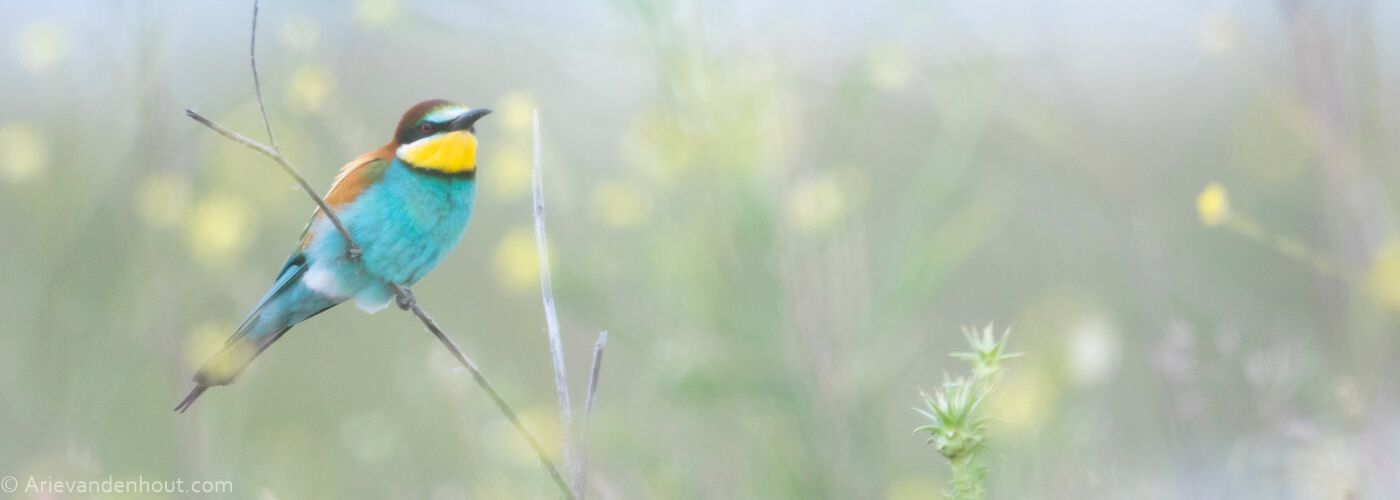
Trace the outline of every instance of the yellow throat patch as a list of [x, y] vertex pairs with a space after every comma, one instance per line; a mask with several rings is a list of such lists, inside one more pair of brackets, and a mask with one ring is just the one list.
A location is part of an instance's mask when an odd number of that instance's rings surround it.
[[399, 158], [415, 167], [451, 174], [473, 171], [476, 165], [477, 140], [469, 131], [459, 130], [427, 137], [399, 147], [396, 154]]

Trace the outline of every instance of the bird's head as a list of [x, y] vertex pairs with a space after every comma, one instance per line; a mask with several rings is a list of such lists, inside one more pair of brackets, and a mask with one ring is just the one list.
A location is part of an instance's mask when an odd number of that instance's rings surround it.
[[470, 175], [475, 172], [477, 143], [474, 133], [475, 122], [492, 111], [485, 109], [470, 109], [455, 103], [443, 100], [429, 100], [415, 105], [404, 114], [397, 128], [394, 142], [398, 159], [414, 168], [447, 175]]

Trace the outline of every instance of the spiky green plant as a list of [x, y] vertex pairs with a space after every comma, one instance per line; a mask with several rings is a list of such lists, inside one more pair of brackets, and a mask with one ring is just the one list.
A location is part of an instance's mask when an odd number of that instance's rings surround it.
[[980, 334], [976, 330], [964, 327], [964, 333], [973, 351], [951, 354], [972, 364], [972, 378], [949, 379], [946, 375], [943, 385], [932, 396], [920, 391], [929, 410], [914, 409], [931, 420], [931, 424], [917, 427], [914, 433], [929, 432], [928, 444], [932, 444], [950, 463], [953, 475], [949, 496], [956, 500], [982, 499], [986, 496], [983, 484], [986, 468], [980, 459], [980, 452], [985, 449], [988, 417], [982, 415], [979, 406], [1002, 376], [1005, 360], [1017, 357], [1021, 353], [1006, 353], [1005, 346], [1009, 331], [997, 340], [992, 331], [992, 324], [988, 325]]
[[1009, 328], [998, 340], [993, 333], [993, 326], [990, 322], [980, 333], [974, 328], [963, 327], [963, 333], [969, 344], [973, 348], [973, 352], [963, 352], [951, 353], [952, 356], [966, 361], [972, 365], [974, 380], [985, 385], [988, 391], [998, 381], [1004, 370], [1002, 366], [1005, 361], [1022, 355], [1022, 353], [1007, 353], [1005, 348], [1007, 339], [1009, 335]]

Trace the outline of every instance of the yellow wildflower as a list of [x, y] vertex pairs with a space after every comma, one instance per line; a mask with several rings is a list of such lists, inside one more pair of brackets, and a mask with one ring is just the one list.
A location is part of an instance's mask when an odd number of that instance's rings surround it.
[[197, 260], [210, 267], [227, 267], [236, 262], [255, 236], [254, 212], [250, 206], [240, 198], [228, 195], [214, 194], [201, 201], [196, 207], [187, 224], [187, 242], [191, 251]]
[[1210, 183], [1197, 197], [1198, 214], [1202, 223], [1207, 226], [1218, 226], [1226, 222], [1231, 217], [1228, 194], [1224, 187], [1218, 183]]
[[39, 129], [26, 123], [13, 122], [0, 126], [0, 176], [14, 183], [19, 183], [43, 173], [48, 168], [50, 161], [50, 145], [48, 140]]
[[149, 226], [163, 228], [173, 226], [181, 222], [186, 214], [189, 201], [189, 183], [180, 175], [171, 173], [153, 173], [143, 182], [136, 197], [136, 209]]
[[635, 183], [626, 181], [612, 181], [600, 183], [595, 189], [592, 198], [595, 217], [610, 227], [620, 228], [634, 226], [644, 221], [650, 210], [651, 202], [645, 191]]
[[537, 251], [532, 230], [529, 226], [521, 226], [508, 231], [498, 244], [495, 251], [494, 266], [498, 281], [502, 288], [514, 294], [523, 293], [536, 286], [540, 278], [540, 270]]
[[1372, 298], [1384, 307], [1395, 309], [1400, 309], [1400, 238], [1392, 237], [1385, 242], [1373, 258], [1372, 266], [1368, 274], [1369, 287]]
[[335, 85], [335, 77], [329, 68], [316, 64], [305, 64], [296, 71], [289, 85], [289, 91], [286, 96], [290, 108], [299, 113], [314, 113], [320, 110], [326, 101]]

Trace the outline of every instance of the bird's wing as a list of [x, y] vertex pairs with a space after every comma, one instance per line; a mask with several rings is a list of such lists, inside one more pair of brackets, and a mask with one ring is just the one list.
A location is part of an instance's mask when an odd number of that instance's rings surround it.
[[[353, 201], [368, 187], [377, 182], [383, 175], [385, 170], [394, 158], [394, 150], [391, 144], [360, 156], [345, 165], [336, 178], [325, 198], [327, 204], [334, 208], [338, 208]], [[304, 252], [311, 240], [311, 228], [324, 216], [318, 207], [302, 233], [299, 244], [289, 257], [280, 271], [274, 284], [249, 314], [228, 341], [229, 345], [235, 343], [249, 335], [253, 321], [265, 306], [286, 290], [294, 286], [310, 265]]]
[[395, 149], [392, 143], [362, 155], [343, 166], [331, 187], [325, 198], [326, 203], [333, 208], [352, 202], [368, 187], [378, 182], [382, 177], [386, 169], [395, 157]]
[[[311, 265], [305, 251], [311, 240], [311, 228], [323, 215], [317, 208], [303, 233], [300, 244], [285, 263], [274, 284], [230, 337], [221, 351], [208, 361], [195, 375], [196, 386], [176, 410], [184, 412], [209, 386], [231, 384], [252, 360], [287, 331], [291, 325], [266, 324], [261, 315], [264, 308], [275, 301], [298, 283]], [[337, 209], [353, 201], [370, 186], [377, 183], [393, 160], [395, 152], [393, 143], [360, 156], [343, 167], [325, 198], [328, 205]], [[315, 315], [335, 305], [339, 301], [330, 301], [310, 316]]]
[[[362, 155], [343, 166], [324, 199], [329, 206], [337, 209], [353, 201], [369, 187], [378, 182], [395, 157], [394, 145], [392, 143]], [[293, 260], [300, 251], [308, 246], [311, 238], [310, 229], [324, 216], [318, 206], [303, 232], [297, 252], [293, 254], [289, 261]]]

